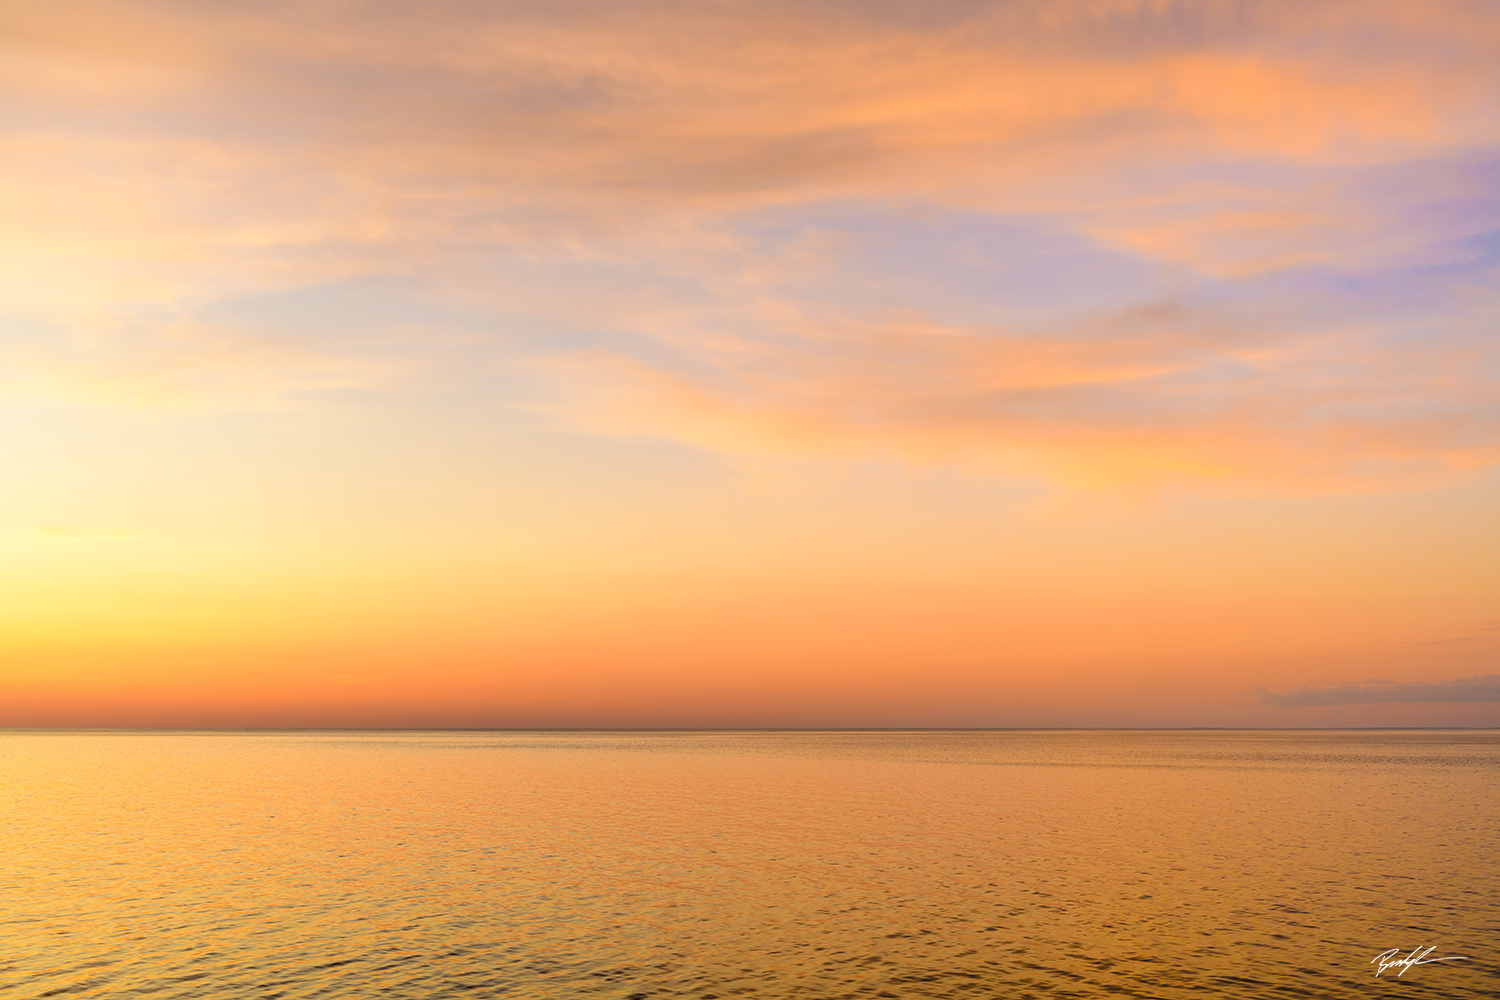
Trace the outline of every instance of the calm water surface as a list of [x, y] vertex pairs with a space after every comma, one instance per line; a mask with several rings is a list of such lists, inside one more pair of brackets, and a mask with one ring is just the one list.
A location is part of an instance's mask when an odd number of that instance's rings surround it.
[[[1037, 997], [1495, 997], [1500, 987], [1500, 732], [266, 733], [133, 733], [0, 731], [0, 997], [304, 998]], [[1430, 946], [1471, 959], [1373, 976], [1377, 952]]]

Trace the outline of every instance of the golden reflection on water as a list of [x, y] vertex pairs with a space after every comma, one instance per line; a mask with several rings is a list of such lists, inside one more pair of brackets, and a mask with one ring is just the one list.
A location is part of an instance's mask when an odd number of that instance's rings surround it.
[[[1371, 993], [1452, 997], [1500, 996], [1500, 776], [1497, 732], [281, 733], [132, 733], [0, 732], [0, 997], [407, 998], [448, 997], [766, 997], [1353, 996]], [[1373, 977], [1377, 952], [1430, 946], [1468, 959]]]

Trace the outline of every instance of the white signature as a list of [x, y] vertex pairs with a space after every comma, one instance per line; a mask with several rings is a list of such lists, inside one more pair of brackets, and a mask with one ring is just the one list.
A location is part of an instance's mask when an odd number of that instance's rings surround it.
[[1453, 956], [1433, 958], [1427, 957], [1436, 947], [1412, 949], [1411, 954], [1406, 957], [1400, 957], [1401, 948], [1393, 948], [1379, 954], [1371, 960], [1371, 964], [1378, 964], [1376, 977], [1391, 968], [1399, 967], [1398, 977], [1402, 976], [1409, 969], [1419, 965], [1459, 960], [1467, 960], [1467, 956]]

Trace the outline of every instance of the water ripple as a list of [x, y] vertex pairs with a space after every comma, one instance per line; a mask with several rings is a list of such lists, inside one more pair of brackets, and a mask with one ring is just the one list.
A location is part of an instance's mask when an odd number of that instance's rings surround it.
[[1500, 996], [1494, 820], [1500, 813], [1500, 735], [1493, 732], [275, 733], [11, 732], [0, 734], [0, 998], [410, 998], [1053, 997], [1330, 997], [1390, 987], [1369, 962], [1381, 950], [1430, 946], [1471, 959], [1410, 969], [1398, 989], [1454, 999]]

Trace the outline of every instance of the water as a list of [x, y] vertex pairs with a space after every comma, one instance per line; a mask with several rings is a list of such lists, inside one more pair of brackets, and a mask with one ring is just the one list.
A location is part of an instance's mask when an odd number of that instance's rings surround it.
[[[219, 998], [653, 997], [1291, 997], [1500, 996], [1500, 732], [365, 733], [0, 732], [0, 998], [86, 997]], [[1373, 976], [1377, 952], [1427, 946], [1471, 959]]]

